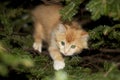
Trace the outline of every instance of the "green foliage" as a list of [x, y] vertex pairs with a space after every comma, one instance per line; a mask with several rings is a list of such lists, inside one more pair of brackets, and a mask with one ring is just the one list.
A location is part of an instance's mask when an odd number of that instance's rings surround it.
[[[31, 69], [29, 68], [33, 67], [34, 63], [31, 58], [28, 52], [27, 52], [23, 50], [31, 46], [32, 38], [32, 36], [30, 35], [25, 35], [27, 34], [19, 31], [23, 28], [24, 28], [24, 30], [26, 29], [22, 26], [25, 24], [30, 21], [29, 18], [30, 17], [24, 18], [25, 13], [26, 15], [27, 13], [28, 12], [24, 9], [22, 8], [12, 9], [14, 8], [9, 8], [5, 7], [10, 3], [8, 2], [3, 2], [5, 3], [0, 3], [0, 10], [1, 8], [0, 15], [0, 39], [1, 37], [0, 42], [0, 75], [3, 76], [7, 76], [11, 70], [16, 70], [21, 72], [22, 69]], [[27, 55], [27, 56], [24, 55], [28, 54]], [[27, 42], [29, 41], [30, 43]]]
[[67, 73], [63, 71], [56, 71], [55, 76], [55, 80], [68, 80]]
[[[99, 19], [102, 15], [103, 17], [103, 15], [111, 17], [115, 20], [120, 20], [120, 9], [119, 11], [120, 7], [120, 1], [118, 0], [90, 0], [88, 4], [86, 5], [86, 9], [91, 12], [91, 16], [92, 14], [91, 18], [94, 20], [95, 20]], [[61, 12], [63, 20], [67, 20], [71, 21], [73, 16], [78, 12], [79, 5], [86, 0], [65, 0], [67, 4], [64, 9], [61, 10]]]
[[78, 10], [80, 3], [82, 3], [83, 0], [66, 0], [67, 5], [59, 12], [62, 14], [62, 20], [64, 21], [68, 21], [66, 20], [71, 21], [73, 16], [78, 12]]
[[[15, 70], [17, 75], [18, 74], [22, 73], [21, 74], [25, 73], [27, 74], [23, 74], [30, 80], [119, 80], [120, 73], [117, 67], [118, 67], [118, 63], [111, 62], [107, 62], [107, 61], [103, 63], [103, 69], [95, 73], [92, 73], [92, 69], [88, 67], [81, 67], [81, 63], [83, 58], [79, 56], [67, 57], [65, 57], [65, 61], [66, 65], [65, 69], [61, 71], [55, 71], [53, 68], [53, 62], [50, 57], [42, 53], [39, 55], [35, 54], [33, 54], [37, 52], [32, 52], [31, 49], [33, 43], [32, 34], [31, 36], [32, 30], [32, 25], [28, 25], [27, 23], [31, 23], [31, 19], [29, 15], [28, 10], [21, 7], [15, 8], [9, 7], [7, 6], [11, 3], [5, 1], [5, 3], [0, 3], [0, 76], [9, 76], [9, 73], [13, 70]], [[120, 9], [119, 11], [120, 5], [120, 1], [118, 0], [89, 0], [87, 4], [83, 3], [87, 0], [65, 0], [65, 7], [59, 12], [63, 15], [62, 16], [63, 21], [70, 21], [72, 20], [74, 15], [78, 12], [79, 6], [84, 4], [85, 8], [91, 13], [91, 16], [90, 16], [92, 20], [99, 20], [102, 16], [106, 16], [110, 18], [111, 18], [112, 16], [113, 20], [120, 21]], [[119, 41], [120, 43], [120, 24], [115, 24], [111, 26], [106, 25], [94, 26], [96, 27], [90, 30], [88, 29], [90, 37], [90, 48], [93, 48], [98, 49], [102, 47], [103, 48], [119, 48], [120, 46]], [[90, 27], [92, 27], [91, 24]], [[89, 64], [92, 65], [92, 63]], [[98, 54], [100, 53], [95, 53]]]
[[86, 9], [90, 11], [92, 15], [91, 17], [93, 20], [97, 20], [98, 19], [102, 16], [104, 15], [109, 16], [114, 18], [114, 20], [120, 20], [120, 9], [119, 11], [120, 7], [120, 3], [119, 0], [92, 0], [86, 5]]
[[[54, 80], [52, 79], [59, 80], [113, 80], [114, 79], [119, 80], [119, 74], [120, 76], [119, 70], [116, 69], [116, 66], [113, 66], [117, 64], [114, 64], [110, 63], [109, 62], [109, 66], [105, 62], [105, 65], [110, 68], [107, 68], [109, 69], [104, 72], [91, 73], [91, 71], [87, 68], [83, 68], [79, 66], [75, 66], [71, 68], [68, 68], [68, 67], [70, 64], [67, 66], [66, 67], [64, 70], [65, 71], [61, 70], [63, 71], [59, 70], [61, 71], [55, 71], [55, 74], [50, 75], [42, 79], [43, 80]], [[115, 77], [114, 75], [115, 73]]]
[[[99, 26], [95, 28], [94, 29], [89, 31], [90, 36], [91, 40], [94, 40], [94, 44], [93, 42], [91, 46], [93, 48], [98, 48], [103, 47], [109, 45], [110, 47], [108, 48], [116, 48], [120, 47], [120, 44], [115, 44], [119, 42], [120, 42], [120, 33], [118, 29], [120, 29], [120, 24], [117, 24], [113, 26], [112, 27], [104, 25], [105, 26]], [[116, 42], [113, 42], [114, 39]]]
[[29, 57], [25, 57], [24, 55], [24, 57], [17, 55], [17, 54], [21, 54], [21, 52], [16, 52], [15, 50], [16, 54], [10, 53], [12, 52], [8, 52], [2, 45], [1, 43], [0, 45], [0, 75], [2, 76], [6, 76], [9, 72], [9, 71], [13, 69], [17, 70], [15, 69], [20, 69], [21, 67], [25, 68], [29, 68], [28, 69], [32, 67], [33, 66], [33, 62]]
[[[32, 39], [31, 35], [26, 35], [27, 32], [27, 30], [25, 26], [24, 25], [32, 20], [30, 18], [29, 16], [25, 16], [28, 14], [27, 10], [23, 9], [24, 8], [15, 9], [11, 8], [7, 8], [5, 7], [8, 3], [6, 4], [7, 3], [3, 3], [4, 5], [1, 7], [0, 8], [4, 8], [0, 11], [0, 18], [1, 24], [5, 27], [3, 27], [1, 32], [0, 35], [2, 37], [1, 41], [4, 43], [5, 41], [6, 46], [12, 47], [14, 46], [9, 46], [10, 43], [18, 44], [19, 46], [24, 47], [26, 46], [22, 44], [27, 44], [25, 45], [30, 46], [33, 44], [28, 43], [26, 40], [26, 39], [30, 41], [31, 42], [32, 42], [31, 37]], [[23, 29], [26, 30], [26, 32], [22, 33], [24, 32], [21, 32], [19, 31]], [[30, 29], [32, 27], [30, 26], [29, 26]], [[28, 26], [26, 27], [28, 28]]]

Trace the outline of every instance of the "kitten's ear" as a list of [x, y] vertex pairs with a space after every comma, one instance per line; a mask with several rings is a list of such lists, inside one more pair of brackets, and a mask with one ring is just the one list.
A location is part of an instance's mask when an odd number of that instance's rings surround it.
[[87, 44], [89, 37], [88, 32], [87, 32], [83, 30], [81, 32], [81, 38], [83, 46], [83, 48], [88, 49], [88, 42]]
[[86, 41], [88, 41], [89, 37], [89, 36], [88, 32], [87, 32], [83, 30], [81, 32], [82, 39]]
[[64, 33], [66, 30], [65, 26], [62, 24], [58, 24], [57, 31], [61, 33]]

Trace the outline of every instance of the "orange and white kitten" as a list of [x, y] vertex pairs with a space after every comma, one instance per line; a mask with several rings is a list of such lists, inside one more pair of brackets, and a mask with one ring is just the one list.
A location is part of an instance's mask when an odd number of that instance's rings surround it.
[[62, 56], [62, 54], [66, 56], [70, 56], [76, 53], [80, 53], [84, 48], [88, 48], [87, 42], [89, 37], [87, 32], [80, 28], [80, 26], [76, 23], [78, 22], [72, 21], [70, 25], [68, 24], [63, 24], [60, 19], [61, 17], [59, 13], [59, 10], [63, 7], [59, 5], [39, 5], [41, 6], [37, 6], [36, 8], [32, 10], [32, 15], [34, 23], [35, 30], [34, 33], [34, 42], [33, 47], [34, 49], [40, 51], [38, 52], [42, 52], [42, 42], [43, 40], [47, 42], [49, 45], [49, 51], [50, 55], [54, 62], [53, 66], [55, 70], [63, 69], [65, 66], [64, 60]]

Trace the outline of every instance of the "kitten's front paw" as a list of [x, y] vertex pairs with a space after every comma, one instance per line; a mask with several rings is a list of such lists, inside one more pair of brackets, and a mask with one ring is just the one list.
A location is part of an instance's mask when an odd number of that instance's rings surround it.
[[41, 54], [42, 50], [42, 44], [40, 43], [34, 42], [33, 47], [34, 49], [39, 51]]
[[55, 70], [59, 70], [64, 68], [65, 66], [65, 65], [64, 61], [54, 61], [54, 65], [53, 65]]

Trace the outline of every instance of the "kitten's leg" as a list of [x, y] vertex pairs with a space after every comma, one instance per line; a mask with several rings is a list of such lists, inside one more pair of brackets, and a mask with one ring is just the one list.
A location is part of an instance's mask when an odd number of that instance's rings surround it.
[[65, 66], [64, 60], [58, 49], [54, 47], [49, 47], [50, 56], [51, 56], [54, 62], [53, 66], [55, 70], [59, 70], [64, 68]]
[[33, 47], [34, 49], [39, 51], [41, 54], [42, 50], [42, 44], [43, 32], [42, 25], [39, 23], [35, 23], [34, 38], [34, 42]]

